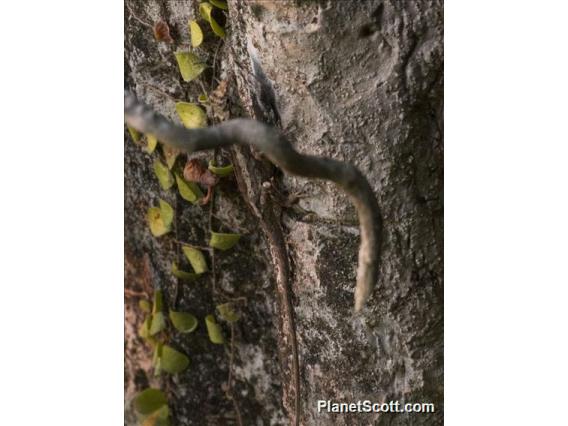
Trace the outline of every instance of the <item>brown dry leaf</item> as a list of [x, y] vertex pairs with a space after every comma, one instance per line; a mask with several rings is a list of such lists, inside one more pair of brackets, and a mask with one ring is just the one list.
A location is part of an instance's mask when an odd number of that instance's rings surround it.
[[184, 169], [183, 174], [186, 181], [195, 182], [207, 187], [207, 195], [199, 201], [201, 205], [206, 205], [210, 200], [213, 194], [213, 188], [219, 182], [219, 177], [212, 173], [204, 163], [198, 159], [195, 158], [188, 161]]
[[171, 36], [170, 34], [170, 30], [168, 24], [164, 21], [158, 21], [154, 26], [153, 28], [154, 34], [155, 39], [158, 41], [163, 41], [169, 43], [173, 43], [174, 41]]
[[208, 187], [215, 186], [218, 182], [219, 178], [211, 172], [205, 164], [198, 159], [195, 158], [188, 161], [184, 169], [183, 174], [186, 180], [191, 182], [195, 182]]

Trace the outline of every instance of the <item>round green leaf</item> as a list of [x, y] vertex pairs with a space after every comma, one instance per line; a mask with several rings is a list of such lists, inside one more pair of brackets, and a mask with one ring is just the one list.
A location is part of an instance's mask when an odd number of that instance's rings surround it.
[[223, 251], [232, 248], [239, 240], [241, 236], [240, 234], [235, 234], [221, 233], [211, 232], [211, 238], [209, 244], [209, 246]]
[[203, 194], [196, 183], [192, 182], [188, 182], [178, 174], [175, 174], [176, 183], [177, 183], [178, 190], [182, 198], [192, 203], [196, 203], [199, 199], [203, 197]]
[[159, 199], [159, 207], [152, 207], [148, 210], [147, 215], [147, 220], [151, 231], [154, 236], [158, 237], [167, 233], [171, 230], [171, 226], [173, 221], [174, 213], [173, 208], [166, 201]]
[[214, 33], [223, 39], [225, 36], [225, 32], [223, 28], [216, 22], [212, 15], [213, 6], [210, 3], [204, 2], [200, 4], [199, 10], [202, 16], [206, 21], [208, 21]]
[[216, 306], [217, 310], [222, 319], [226, 320], [225, 321], [233, 323], [239, 320], [240, 316], [234, 309], [231, 303], [227, 303]]
[[197, 104], [184, 102], [177, 102], [176, 105], [176, 110], [183, 124], [187, 128], [201, 128], [207, 126], [207, 118], [206, 114], [201, 107], [200, 108]]
[[191, 333], [197, 328], [198, 322], [196, 317], [188, 313], [182, 312], [178, 312], [170, 310], [169, 313], [169, 317], [174, 327], [179, 331], [183, 333]]
[[163, 220], [162, 215], [160, 208], [156, 207], [151, 207], [147, 213], [147, 221], [149, 225], [152, 234], [156, 237], [162, 236], [167, 233], [171, 230], [171, 226], [166, 226]]
[[199, 277], [199, 274], [192, 273], [181, 270], [180, 270], [175, 262], [173, 262], [172, 265], [171, 270], [174, 276], [180, 279], [188, 281], [193, 281]]
[[206, 66], [197, 56], [192, 53], [188, 52], [176, 52], [175, 55], [182, 77], [185, 82], [191, 81], [198, 77], [204, 70]]
[[217, 324], [213, 315], [207, 315], [205, 318], [206, 325], [210, 341], [215, 344], [223, 344], [224, 340], [220, 326]]
[[167, 190], [171, 188], [174, 183], [174, 179], [170, 171], [166, 165], [162, 163], [159, 159], [156, 159], [153, 165], [154, 171], [158, 179], [160, 185], [162, 189]]
[[158, 389], [148, 388], [141, 392], [135, 397], [134, 402], [134, 407], [137, 412], [142, 415], [148, 415], [156, 411], [162, 407], [162, 406], [167, 405], [167, 400], [164, 394]]
[[214, 161], [212, 159], [209, 163], [208, 169], [213, 173], [219, 176], [223, 177], [227, 176], [233, 172], [234, 168], [232, 164], [230, 164], [226, 166], [221, 167], [217, 166], [214, 165]]
[[228, 10], [228, 6], [226, 1], [220, 0], [209, 0], [209, 1], [212, 5], [216, 7], [224, 10]]
[[192, 247], [187, 246], [183, 246], [182, 251], [189, 261], [196, 274], [202, 274], [208, 270], [207, 264], [203, 253], [199, 250]]
[[156, 147], [157, 147], [158, 141], [156, 137], [152, 135], [148, 134], [150, 135], [147, 135], [147, 147], [146, 149], [149, 154], [153, 153]]
[[198, 101], [203, 104], [208, 103], [208, 98], [207, 94], [202, 94], [198, 96]]
[[162, 349], [160, 360], [160, 366], [162, 370], [171, 374], [175, 374], [180, 372], [184, 370], [188, 367], [189, 363], [189, 358], [184, 354], [178, 351], [167, 345], [164, 345]]
[[195, 48], [199, 46], [203, 41], [204, 36], [202, 31], [198, 23], [194, 20], [190, 20], [189, 22], [189, 26], [191, 37], [191, 42], [193, 47]]

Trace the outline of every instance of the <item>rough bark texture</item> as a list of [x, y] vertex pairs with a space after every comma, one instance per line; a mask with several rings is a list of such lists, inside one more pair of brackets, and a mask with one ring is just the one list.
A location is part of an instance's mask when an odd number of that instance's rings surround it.
[[[330, 184], [284, 176], [246, 147], [216, 154], [236, 163], [236, 177], [224, 181], [215, 196], [213, 228], [238, 231], [246, 235], [234, 250], [216, 256], [217, 285], [223, 292], [213, 293], [210, 275], [191, 285], [176, 282], [169, 270], [171, 260], [182, 261], [175, 239], [206, 245], [210, 208], [191, 205], [171, 192], [161, 191], [152, 172], [152, 159], [127, 137], [125, 143], [125, 220], [126, 288], [143, 292], [145, 282], [165, 290], [167, 305], [203, 317], [223, 300], [223, 294], [247, 298], [235, 335], [235, 394], [244, 424], [286, 424], [294, 415], [294, 390], [288, 317], [282, 296], [287, 283], [291, 289], [300, 361], [301, 424], [381, 424], [398, 425], [443, 424], [443, 312], [442, 155], [443, 13], [441, 1], [229, 1], [228, 36], [222, 47], [209, 30], [198, 54], [216, 69], [209, 68], [202, 80], [207, 91], [215, 88], [210, 79], [228, 77], [232, 116], [247, 115], [279, 126], [300, 151], [348, 161], [360, 167], [375, 189], [384, 216], [383, 249], [379, 281], [366, 310], [354, 318], [352, 311], [358, 243], [357, 217], [348, 199]], [[135, 335], [142, 318], [134, 295], [126, 298], [125, 401], [150, 383], [167, 390], [174, 425], [235, 423], [234, 404], [226, 398], [222, 388], [227, 379], [229, 361], [224, 349], [209, 343], [202, 321], [196, 333], [181, 338], [173, 333], [173, 344], [191, 356], [191, 368], [176, 377], [155, 379], [150, 372], [150, 349]], [[126, 84], [160, 112], [176, 121], [174, 102], [155, 88], [180, 100], [195, 101], [202, 89], [196, 82], [182, 83], [172, 52], [188, 42], [187, 21], [197, 16], [198, 3], [154, 0], [146, 3], [127, 1], [128, 7], [140, 18], [150, 23], [163, 19], [169, 23], [176, 44], [156, 43], [150, 30], [126, 11], [125, 34]], [[435, 414], [329, 414], [316, 412], [318, 399], [351, 402], [359, 400], [436, 403]], [[145, 223], [145, 211], [161, 197], [176, 207], [176, 236], [152, 238]], [[134, 417], [128, 404], [124, 422], [133, 425]], [[290, 262], [290, 278], [283, 276], [282, 266]], [[266, 196], [265, 182], [270, 182], [270, 194]]]

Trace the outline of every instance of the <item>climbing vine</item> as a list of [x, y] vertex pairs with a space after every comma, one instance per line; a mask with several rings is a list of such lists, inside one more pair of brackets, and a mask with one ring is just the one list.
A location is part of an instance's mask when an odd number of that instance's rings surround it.
[[[180, 152], [165, 145], [161, 145], [156, 137], [150, 134], [143, 135], [128, 125], [129, 134], [134, 142], [142, 146], [148, 154], [153, 156], [153, 170], [160, 187], [164, 192], [176, 189], [182, 199], [192, 204], [204, 206], [209, 205], [209, 239], [207, 247], [178, 240], [175, 224], [175, 209], [165, 199], [158, 199], [158, 205], [149, 206], [145, 216], [150, 233], [157, 239], [175, 232], [175, 242], [180, 245], [187, 267], [174, 260], [171, 264], [171, 274], [183, 283], [199, 281], [206, 274], [211, 275], [212, 291], [217, 293], [215, 252], [230, 250], [239, 242], [241, 235], [237, 233], [221, 232], [213, 229], [212, 220], [215, 193], [214, 189], [221, 179], [230, 177], [233, 172], [232, 164], [218, 165], [213, 157], [206, 165], [198, 158], [189, 158], [183, 167], [179, 164]], [[155, 375], [167, 374], [174, 375], [184, 371], [191, 365], [189, 356], [170, 345], [174, 333], [190, 336], [199, 326], [200, 320], [191, 313], [169, 309], [166, 315], [163, 293], [159, 285], [154, 285], [152, 301], [137, 294], [140, 298], [138, 306], [145, 317], [138, 333], [152, 351], [152, 363]], [[176, 100], [175, 109], [182, 124], [189, 129], [207, 127], [208, 120], [219, 121], [219, 114], [212, 114], [210, 95], [216, 96], [214, 91], [208, 94], [200, 77], [208, 66], [194, 50], [181, 50], [174, 53], [183, 82], [197, 82], [204, 92], [198, 96], [197, 103]], [[224, 297], [225, 301], [202, 320], [211, 343], [217, 345], [226, 345], [229, 362], [229, 376], [224, 390], [227, 398], [233, 401], [238, 423], [242, 425], [241, 413], [233, 393], [234, 324], [240, 319], [238, 304], [245, 298], [231, 299]], [[133, 399], [133, 406], [143, 426], [165, 426], [170, 424], [170, 412], [167, 399], [163, 391], [155, 388], [146, 388]], [[192, 49], [198, 48], [204, 40], [203, 23], [209, 24], [214, 34], [221, 38], [225, 38], [225, 30], [222, 24], [225, 20], [226, 2], [218, 0], [211, 0], [198, 5], [203, 22], [191, 20], [187, 23]], [[142, 20], [129, 8], [134, 19], [152, 29], [156, 42], [174, 43], [168, 24], [164, 20], [152, 25]], [[227, 323], [230, 329], [230, 340], [226, 339], [217, 318]], [[208, 253], [210, 260], [210, 269], [204, 253]]]

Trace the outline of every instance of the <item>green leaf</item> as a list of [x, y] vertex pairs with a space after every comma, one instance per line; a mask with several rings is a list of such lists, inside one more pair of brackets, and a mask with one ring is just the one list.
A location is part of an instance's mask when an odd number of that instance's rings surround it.
[[156, 411], [162, 407], [162, 406], [167, 405], [167, 400], [164, 394], [158, 389], [151, 388], [147, 388], [136, 396], [134, 400], [134, 407], [137, 412], [142, 415], [148, 415]]
[[206, 66], [197, 56], [192, 53], [186, 52], [176, 52], [175, 55], [182, 77], [185, 82], [191, 81], [198, 77], [204, 70]]
[[156, 367], [157, 366], [158, 366], [162, 351], [163, 345], [163, 343], [159, 342], [158, 342], [154, 348], [154, 350], [152, 360], [152, 365]]
[[221, 233], [211, 232], [211, 238], [209, 244], [209, 246], [223, 251], [232, 248], [239, 240], [241, 236], [240, 234]]
[[203, 104], [208, 103], [208, 98], [207, 94], [202, 94], [198, 96], [198, 101]]
[[159, 376], [161, 372], [161, 356], [163, 347], [163, 343], [158, 341], [154, 347], [154, 349], [152, 359], [152, 364], [154, 367], [154, 374], [155, 376]]
[[209, 163], [208, 169], [213, 173], [216, 175], [223, 177], [227, 176], [233, 172], [234, 168], [232, 164], [230, 164], [226, 166], [214, 166], [214, 162], [212, 159]]
[[220, 326], [217, 324], [213, 315], [207, 315], [205, 318], [206, 325], [210, 341], [215, 344], [223, 344], [224, 340]]
[[169, 415], [169, 409], [167, 405], [163, 406], [155, 412], [143, 419], [141, 426], [170, 426], [170, 422], [168, 417]]
[[146, 149], [149, 154], [153, 153], [157, 146], [158, 142], [157, 138], [155, 136], [148, 134], [147, 137], [147, 147]]
[[172, 224], [174, 216], [174, 211], [170, 204], [165, 201], [161, 199], [159, 201], [160, 209], [160, 213], [165, 226], [169, 228]]
[[176, 110], [183, 124], [187, 128], [201, 128], [207, 126], [207, 118], [206, 114], [201, 107], [200, 108], [197, 104], [184, 102], [176, 102]]
[[188, 367], [189, 363], [189, 358], [184, 354], [178, 351], [167, 345], [164, 345], [162, 349], [160, 360], [160, 365], [161, 369], [171, 374], [175, 374], [180, 372], [184, 370]]
[[141, 133], [137, 131], [137, 130], [127, 125], [127, 129], [128, 129], [130, 135], [134, 142], [138, 142], [141, 138], [142, 137]]
[[190, 29], [192, 47], [196, 48], [197, 47], [203, 42], [203, 37], [204, 39], [203, 33], [198, 23], [194, 20], [190, 20], [189, 23], [189, 31]]
[[209, 3], [205, 2], [201, 3], [199, 9], [202, 16], [206, 21], [208, 21], [214, 33], [223, 39], [225, 36], [225, 32], [223, 28], [216, 22], [212, 15], [213, 6]]
[[196, 183], [192, 182], [188, 182], [179, 175], [175, 174], [176, 183], [177, 183], [178, 190], [182, 198], [190, 202], [195, 203], [201, 198], [203, 197], [203, 194]]
[[[169, 414], [169, 408], [166, 404], [166, 406], [162, 406], [158, 411], [158, 418], [163, 420], [168, 418]], [[163, 425], [165, 426], [165, 424]], [[161, 424], [160, 426], [162, 426]], [[169, 422], [168, 423], [169, 425]]]
[[171, 270], [174, 276], [180, 279], [188, 281], [193, 281], [198, 278], [199, 274], [192, 273], [181, 270], [180, 270], [175, 262], [173, 262], [172, 265]]
[[171, 227], [173, 220], [174, 212], [172, 207], [165, 201], [160, 199], [159, 201], [160, 207], [152, 207], [148, 209], [147, 216], [147, 220], [152, 234], [157, 237], [161, 236], [171, 231]]
[[174, 167], [176, 160], [178, 157], [180, 153], [180, 151], [176, 149], [169, 146], [163, 146], [163, 152], [166, 159], [166, 163], [168, 167], [170, 170]]
[[142, 312], [149, 313], [151, 312], [152, 307], [151, 303], [147, 300], [142, 299], [140, 300], [139, 301], [139, 306], [142, 311]]
[[163, 311], [163, 294], [161, 290], [156, 290], [154, 291], [153, 300], [153, 308], [152, 313], [155, 313]]
[[165, 225], [162, 216], [160, 208], [156, 207], [151, 207], [147, 213], [147, 219], [152, 235], [159, 237], [171, 231], [171, 227]]
[[167, 166], [158, 159], [156, 159], [153, 165], [154, 171], [158, 179], [160, 185], [162, 189], [167, 190], [172, 187], [174, 183], [174, 179]]
[[231, 303], [227, 303], [216, 306], [217, 310], [222, 319], [226, 321], [231, 323], [235, 322], [239, 320], [240, 316], [234, 309]]
[[174, 327], [179, 331], [183, 333], [191, 333], [197, 328], [198, 322], [196, 317], [188, 313], [182, 312], [178, 312], [170, 310], [169, 313], [169, 317]]
[[145, 339], [151, 338], [150, 337], [150, 333], [151, 317], [149, 314], [145, 319], [138, 332], [139, 336]]
[[226, 2], [227, 1], [219, 0], [209, 0], [209, 1], [212, 5], [216, 7], [224, 10], [228, 10], [228, 6]]
[[165, 321], [165, 317], [163, 312], [157, 312], [152, 315], [150, 330], [149, 332], [150, 336], [153, 336], [158, 333], [165, 329], [166, 324]]
[[192, 247], [187, 246], [183, 246], [182, 250], [185, 256], [186, 256], [195, 272], [195, 273], [200, 274], [207, 272], [208, 268], [204, 255], [201, 251]]
[[143, 419], [141, 426], [170, 426], [169, 418], [169, 407], [165, 404], [156, 411]]

